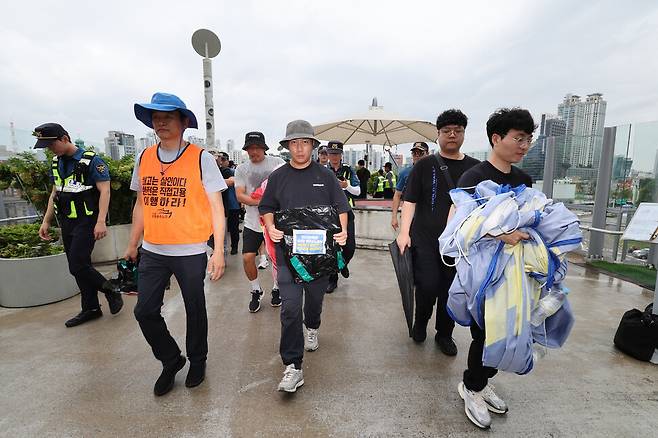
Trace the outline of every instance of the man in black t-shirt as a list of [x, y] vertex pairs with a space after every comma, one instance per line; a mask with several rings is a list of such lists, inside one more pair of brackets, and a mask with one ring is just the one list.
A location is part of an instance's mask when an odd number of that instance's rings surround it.
[[[280, 142], [283, 147], [289, 150], [292, 160], [271, 173], [267, 186], [259, 205], [259, 212], [263, 217], [267, 231], [272, 241], [276, 243], [276, 260], [278, 272], [278, 282], [282, 301], [281, 314], [281, 329], [280, 352], [285, 369], [283, 378], [278, 387], [278, 391], [295, 392], [303, 383], [302, 362], [304, 351], [315, 351], [318, 347], [318, 335], [323, 298], [329, 282], [328, 275], [301, 285], [295, 282], [286, 262], [286, 256], [281, 244], [283, 233], [275, 227], [273, 212], [295, 208], [326, 205], [334, 206], [338, 212], [342, 231], [332, 236], [339, 245], [344, 246], [347, 240], [348, 214], [351, 210], [347, 199], [334, 173], [311, 159], [312, 150], [320, 144], [315, 137], [313, 128], [307, 121], [299, 120], [289, 123], [286, 130], [286, 137]], [[303, 332], [303, 325], [306, 325], [306, 337]]]
[[[483, 181], [490, 180], [499, 184], [507, 184], [513, 187], [523, 184], [528, 187], [532, 186], [531, 176], [511, 164], [518, 163], [526, 155], [532, 141], [532, 134], [536, 128], [532, 117], [527, 110], [517, 108], [509, 109], [503, 108], [491, 115], [487, 123], [487, 133], [492, 149], [488, 159], [465, 172], [459, 180], [458, 186], [469, 190]], [[483, 366], [482, 360], [485, 337], [485, 328], [473, 323], [470, 328], [473, 339], [469, 350], [468, 366], [463, 375], [463, 382], [459, 383], [458, 390], [465, 403], [465, 411], [468, 418], [480, 428], [489, 428], [491, 421], [489, 411], [501, 414], [508, 411], [506, 403], [496, 395], [488, 380], [497, 373], [496, 369]], [[517, 230], [512, 233], [496, 237], [512, 247], [521, 241], [529, 238], [528, 234]]]
[[[455, 269], [444, 265], [440, 257], [438, 245], [438, 238], [444, 229], [452, 202], [448, 193], [464, 172], [480, 162], [460, 152], [460, 148], [463, 144], [467, 118], [461, 111], [452, 109], [444, 112], [437, 117], [438, 142], [440, 147], [440, 158], [430, 155], [418, 161], [411, 170], [405, 187], [400, 232], [396, 240], [402, 253], [410, 246], [412, 252], [414, 273], [416, 306], [412, 337], [415, 342], [423, 342], [426, 337], [426, 329], [433, 312], [434, 303], [437, 304], [435, 340], [443, 353], [452, 356], [457, 355], [457, 349], [452, 337], [454, 322], [447, 312], [446, 307], [449, 289], [455, 275]], [[439, 163], [439, 159], [446, 165], [445, 170]]]
[[370, 179], [371, 175], [370, 171], [365, 167], [365, 160], [359, 160], [357, 164], [357, 168], [356, 173], [358, 179], [360, 183], [360, 195], [356, 197], [359, 199], [367, 199], [367, 190], [368, 180]]

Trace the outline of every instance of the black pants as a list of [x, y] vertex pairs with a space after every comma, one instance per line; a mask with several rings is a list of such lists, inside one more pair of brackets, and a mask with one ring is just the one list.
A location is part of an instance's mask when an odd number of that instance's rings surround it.
[[343, 256], [346, 264], [348, 264], [353, 257], [355, 253], [356, 248], [355, 231], [355, 216], [352, 210], [348, 211], [347, 235], [347, 239], [346, 244], [343, 248]]
[[384, 188], [383, 197], [385, 199], [393, 199], [394, 193], [394, 189], [390, 188]]
[[447, 311], [448, 293], [456, 272], [454, 268], [446, 266], [441, 260], [438, 248], [438, 242], [416, 242], [412, 241], [412, 253], [414, 273], [416, 306], [415, 311], [415, 324], [425, 326], [431, 318], [435, 303], [437, 307], [435, 328], [439, 337], [451, 337], [455, 324]]
[[240, 212], [239, 208], [234, 210], [228, 210], [227, 221], [227, 231], [230, 235], [231, 239], [231, 249], [233, 252], [237, 251], [240, 237], [239, 228], [239, 218]]
[[91, 255], [95, 244], [94, 235], [94, 229], [97, 219], [96, 215], [72, 220], [65, 218], [60, 218], [60, 222], [62, 231], [62, 238], [68, 262], [69, 272], [74, 276], [81, 293], [81, 307], [83, 311], [100, 308], [98, 297], [98, 293], [102, 288], [103, 283], [106, 281], [105, 277], [101, 274], [92, 266]]
[[464, 371], [463, 378], [463, 382], [467, 389], [478, 392], [487, 387], [488, 379], [497, 374], [497, 369], [484, 366], [482, 362], [483, 351], [485, 339], [485, 330], [481, 329], [474, 321], [470, 327], [472, 340], [468, 356], [468, 368]]
[[307, 328], [316, 329], [320, 328], [323, 298], [329, 281], [326, 276], [304, 284], [297, 284], [285, 261], [285, 255], [283, 249], [277, 244], [276, 249], [276, 257], [278, 273], [278, 282], [282, 303], [280, 316], [281, 324], [280, 354], [284, 365], [294, 364], [297, 369], [301, 369], [304, 351], [303, 323]]
[[134, 312], [143, 334], [152, 349], [154, 356], [166, 366], [175, 362], [181, 351], [168, 330], [161, 312], [165, 288], [172, 274], [178, 281], [185, 306], [187, 322], [186, 331], [186, 347], [187, 355], [191, 363], [202, 363], [206, 361], [208, 349], [207, 336], [208, 326], [204, 290], [204, 279], [206, 274], [207, 258], [206, 253], [189, 256], [165, 256], [141, 249], [138, 271], [138, 299]]

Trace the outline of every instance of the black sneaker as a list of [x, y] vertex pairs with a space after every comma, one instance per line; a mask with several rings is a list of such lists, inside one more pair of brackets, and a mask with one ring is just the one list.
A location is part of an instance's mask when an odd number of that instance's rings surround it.
[[84, 310], [74, 317], [65, 322], [66, 327], [73, 327], [98, 318], [102, 317], [102, 312], [100, 308], [96, 309], [90, 310]]
[[260, 309], [260, 301], [264, 292], [257, 290], [253, 290], [251, 293], [252, 296], [249, 305], [249, 312], [254, 313], [258, 312]]
[[337, 287], [338, 277], [339, 276], [335, 273], [336, 274], [330, 274], [329, 278], [329, 282], [327, 288], [326, 293], [329, 294], [333, 293]]
[[420, 343], [424, 342], [426, 338], [427, 334], [426, 332], [427, 330], [427, 322], [423, 324], [418, 322], [415, 322], [412, 328], [412, 338], [415, 342]]
[[176, 362], [168, 366], [164, 366], [161, 374], [157, 380], [154, 386], [154, 394], [157, 396], [161, 396], [166, 394], [173, 388], [175, 380], [176, 373], [182, 369], [185, 366], [186, 360], [184, 357], [179, 355], [179, 356]]
[[116, 314], [122, 309], [123, 305], [123, 300], [121, 294], [122, 293], [114, 292], [106, 292], [105, 295], [108, 302], [109, 308], [112, 315]]
[[238, 249], [237, 248], [233, 248], [232, 250], [231, 248], [230, 254], [232, 255], [236, 255], [238, 253]]
[[195, 387], [199, 385], [204, 381], [205, 377], [205, 372], [206, 364], [204, 361], [203, 363], [191, 364], [190, 365], [187, 376], [185, 382], [185, 386], [189, 388]]
[[451, 337], [441, 337], [437, 334], [435, 337], [435, 341], [438, 345], [440, 350], [447, 356], [454, 356], [458, 353], [456, 345]]
[[341, 275], [345, 278], [349, 278], [350, 274], [350, 272], [348, 267], [347, 265], [342, 269], [340, 271]]
[[271, 294], [271, 306], [273, 307], [277, 307], [281, 306], [282, 301], [280, 297], [280, 293], [278, 288], [273, 288]]

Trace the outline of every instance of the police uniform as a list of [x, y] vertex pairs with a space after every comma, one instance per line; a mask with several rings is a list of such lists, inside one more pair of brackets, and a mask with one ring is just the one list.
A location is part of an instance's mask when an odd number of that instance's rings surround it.
[[[120, 294], [104, 289], [105, 277], [92, 266], [91, 254], [95, 244], [94, 231], [98, 217], [100, 193], [96, 187], [96, 182], [110, 181], [109, 170], [103, 160], [94, 152], [78, 148], [72, 156], [53, 156], [51, 166], [51, 180], [55, 187], [54, 206], [56, 215], [61, 228], [62, 239], [67, 257], [70, 273], [74, 276], [81, 293], [81, 313], [65, 324], [70, 327], [77, 325], [102, 315], [98, 298], [98, 290], [106, 293], [111, 313], [117, 313], [121, 308], [123, 302]], [[34, 133], [38, 140], [34, 148], [46, 148], [54, 141], [69, 135], [59, 124], [48, 123], [35, 128]]]
[[[355, 232], [355, 216], [351, 209], [348, 213], [347, 241], [343, 251], [346, 267], [340, 272], [346, 279], [349, 275], [349, 271], [347, 265], [353, 257], [356, 249]], [[348, 165], [341, 163], [337, 169], [334, 169], [330, 161], [327, 166], [336, 176], [340, 181], [347, 181], [350, 186], [356, 187], [360, 187], [360, 182], [354, 170]], [[338, 141], [330, 141], [327, 146], [329, 153], [337, 151], [343, 152], [343, 143]], [[329, 293], [333, 292], [337, 286], [338, 277], [335, 273], [330, 279], [327, 291]], [[342, 190], [346, 197], [351, 208], [355, 207], [355, 202], [356, 196], [346, 190]]]

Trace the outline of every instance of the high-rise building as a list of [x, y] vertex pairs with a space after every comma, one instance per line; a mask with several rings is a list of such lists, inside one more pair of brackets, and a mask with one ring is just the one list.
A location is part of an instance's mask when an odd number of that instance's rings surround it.
[[603, 135], [607, 102], [603, 98], [601, 93], [588, 94], [584, 101], [577, 95], [567, 94], [563, 102], [558, 105], [558, 117], [565, 122], [565, 137], [563, 157], [563, 162], [568, 162], [573, 167], [594, 169], [598, 168], [603, 139]]
[[232, 139], [228, 139], [226, 143], [226, 151], [229, 155], [233, 152], [234, 148], [234, 140]]
[[207, 148], [209, 146], [207, 146], [204, 138], [199, 137], [192, 135], [190, 135], [187, 140], [189, 142], [193, 144], [195, 144], [203, 148]]
[[134, 135], [124, 133], [120, 131], [109, 131], [105, 141], [106, 154], [115, 160], [119, 160], [126, 155], [135, 155], [136, 151], [135, 144], [135, 139]]

